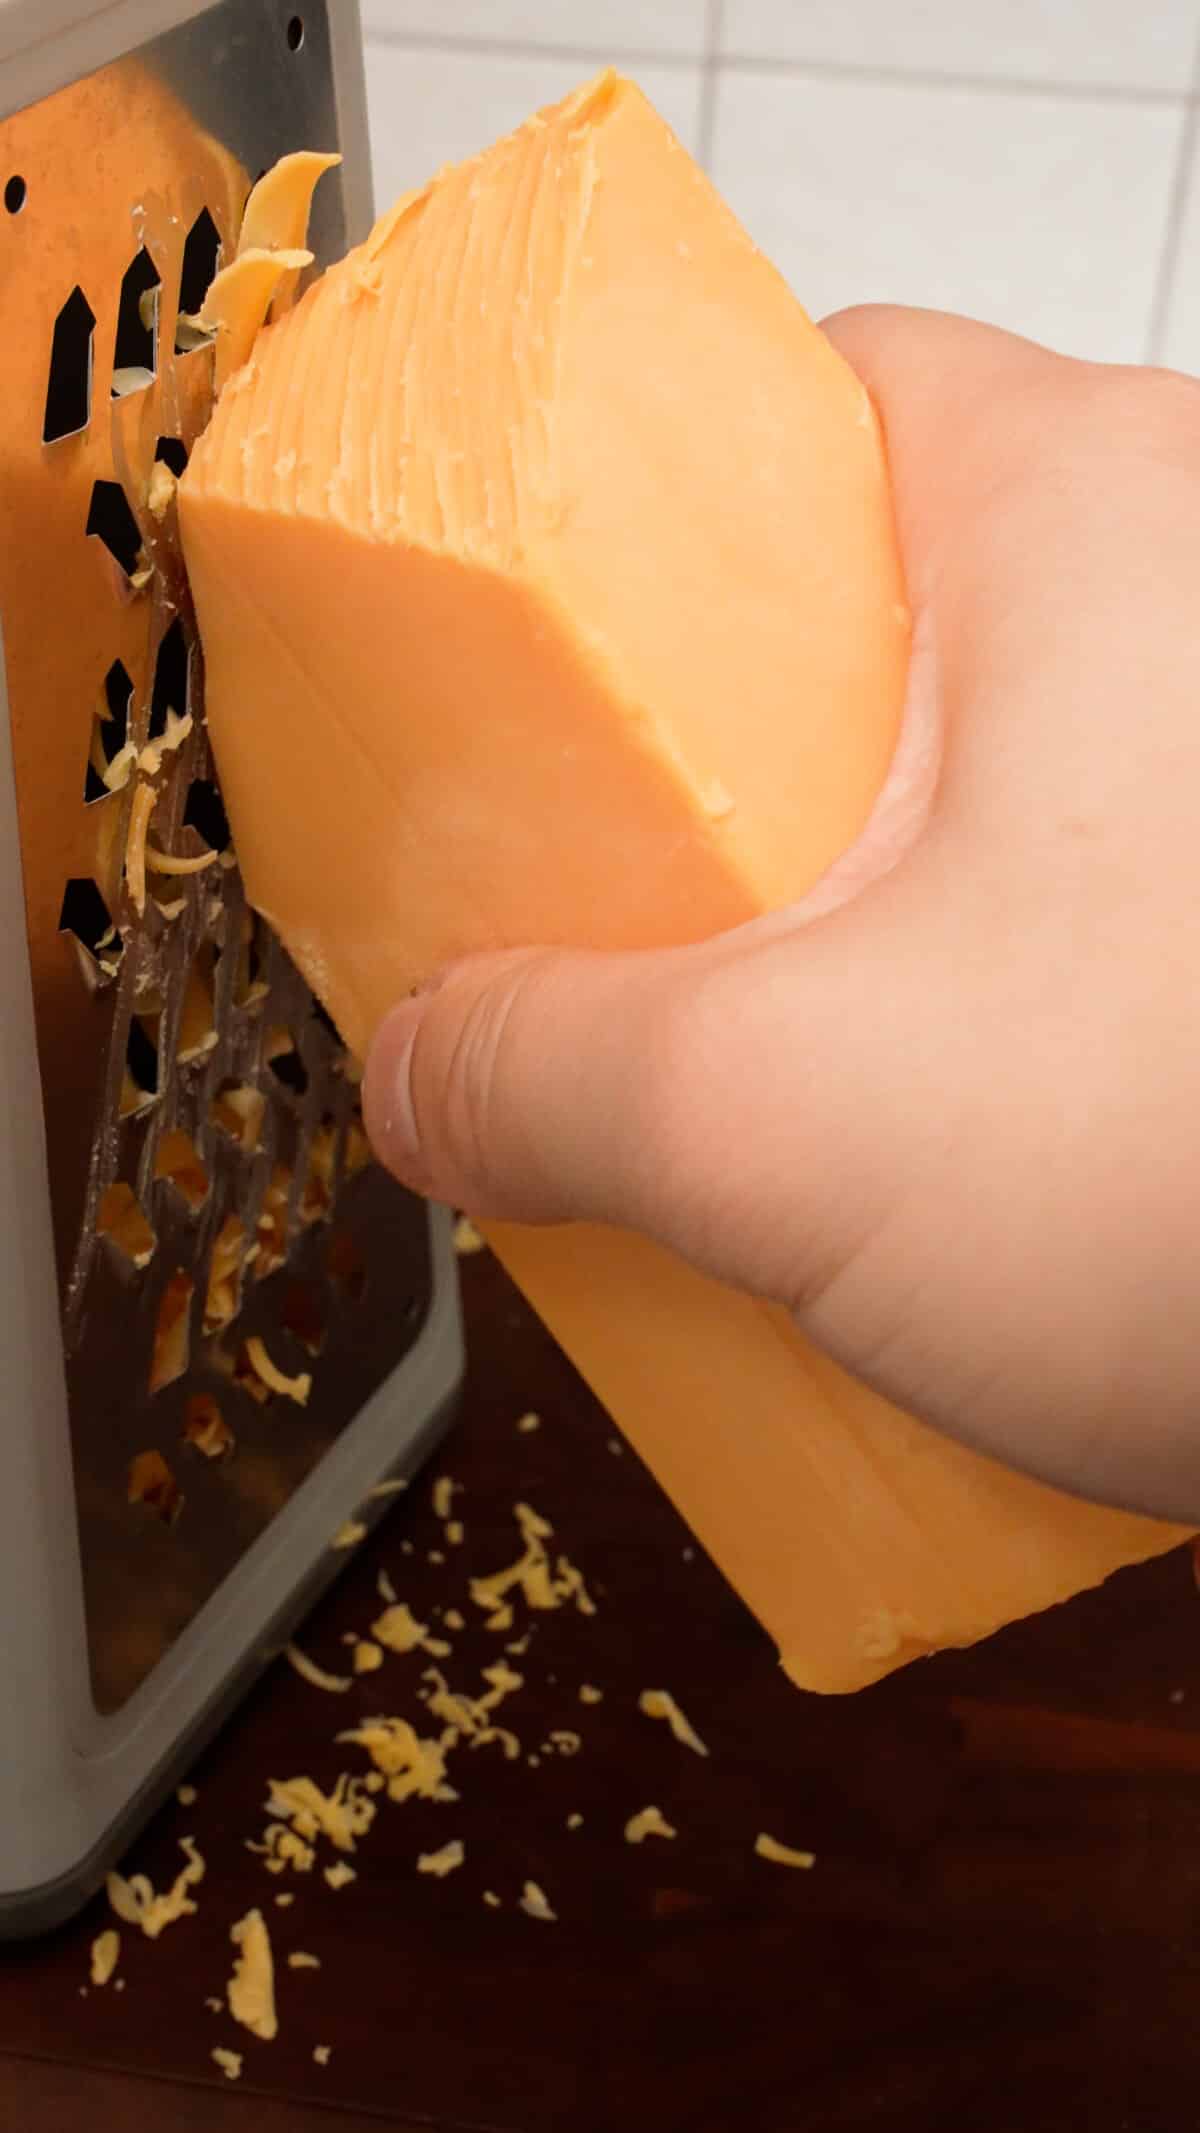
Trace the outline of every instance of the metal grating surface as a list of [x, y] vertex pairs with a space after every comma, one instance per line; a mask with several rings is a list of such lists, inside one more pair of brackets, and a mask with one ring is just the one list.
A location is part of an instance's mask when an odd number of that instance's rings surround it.
[[[0, 285], [10, 329], [0, 361], [0, 595], [51, 1182], [93, 1687], [99, 1709], [114, 1710], [134, 1690], [412, 1344], [428, 1310], [432, 1284], [427, 1213], [368, 1163], [352, 1064], [279, 944], [247, 909], [204, 732], [202, 670], [164, 467], [178, 472], [211, 407], [211, 349], [194, 346], [178, 315], [196, 307], [219, 246], [231, 246], [251, 179], [289, 148], [338, 146], [324, 10], [310, 5], [301, 19], [272, 0], [228, 0], [190, 26], [0, 124]], [[324, 180], [312, 236], [319, 260], [345, 245], [344, 210], [336, 173]], [[194, 872], [147, 871], [144, 905], [131, 855], [150, 798], [151, 851], [205, 863]], [[284, 1376], [311, 1375], [308, 1404], [269, 1390], [254, 1362], [264, 1354]]]

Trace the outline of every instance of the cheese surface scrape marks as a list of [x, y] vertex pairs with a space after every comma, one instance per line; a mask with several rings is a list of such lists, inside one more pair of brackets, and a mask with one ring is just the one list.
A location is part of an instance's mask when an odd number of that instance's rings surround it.
[[181, 484], [181, 525], [205, 652], [208, 718], [247, 883], [360, 1055], [385, 1008], [450, 954], [550, 938], [607, 948], [696, 939], [803, 892], [863, 827], [898, 731], [909, 633], [880, 437], [863, 390], [636, 87], [607, 74], [489, 150], [404, 199], [257, 344], [229, 386]]
[[[857, 837], [883, 784], [900, 724], [911, 636], [881, 435], [866, 392], [635, 86], [607, 73], [478, 157], [403, 198], [254, 345], [228, 383], [179, 487], [180, 522], [205, 655], [209, 726], [246, 884], [360, 1058], [386, 1010], [446, 961], [466, 952], [548, 942], [615, 950], [687, 943], [799, 898]], [[602, 1229], [536, 1230], [484, 1224], [488, 1241], [778, 1645], [791, 1678], [813, 1690], [853, 1690], [923, 1652], [975, 1639], [1175, 1543], [1176, 1529], [1077, 1503], [947, 1442], [864, 1390], [805, 1344], [786, 1315], [707, 1281], [644, 1241]], [[491, 1628], [509, 1629], [515, 1601], [554, 1604], [545, 1543], [531, 1526], [519, 1574], [475, 1582]], [[371, 1747], [394, 1792], [415, 1786], [416, 1737], [400, 1742], [379, 1722]]]

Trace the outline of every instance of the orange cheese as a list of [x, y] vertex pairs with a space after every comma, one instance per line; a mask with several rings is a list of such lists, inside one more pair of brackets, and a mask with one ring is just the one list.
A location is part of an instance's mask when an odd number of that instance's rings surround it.
[[[697, 939], [802, 895], [864, 826], [895, 747], [910, 633], [879, 430], [866, 394], [638, 91], [609, 73], [399, 204], [256, 345], [225, 393], [180, 488], [180, 518], [205, 652], [209, 724], [247, 884], [359, 1053], [390, 1004], [447, 958], [476, 949], [541, 942], [637, 948]], [[1174, 1543], [1174, 1529], [1073, 1502], [950, 1444], [870, 1395], [806, 1346], [784, 1315], [713, 1285], [646, 1243], [609, 1231], [532, 1232], [496, 1225], [488, 1233], [506, 1263], [771, 1633], [794, 1680], [824, 1690], [856, 1688], [918, 1652], [965, 1641]]]

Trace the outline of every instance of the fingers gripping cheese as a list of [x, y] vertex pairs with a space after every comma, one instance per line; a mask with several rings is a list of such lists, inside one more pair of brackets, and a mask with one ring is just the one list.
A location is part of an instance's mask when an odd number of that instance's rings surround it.
[[[247, 885], [360, 1055], [389, 1005], [446, 960], [473, 950], [548, 941], [615, 949], [684, 943], [802, 895], [864, 825], [895, 747], [910, 631], [878, 426], [864, 391], [639, 92], [610, 73], [397, 205], [273, 327], [231, 378], [180, 488], [181, 523], [205, 654], [209, 723]], [[1173, 1529], [1077, 1504], [936, 1437], [809, 1352], [783, 1316], [718, 1288], [645, 1243], [607, 1231], [530, 1232], [495, 1226], [491, 1241], [769, 1631], [796, 1681], [825, 1690], [853, 1689], [920, 1651], [969, 1640], [1174, 1542]], [[258, 223], [242, 279], [271, 282]], [[284, 216], [278, 240], [292, 272], [304, 227]]]

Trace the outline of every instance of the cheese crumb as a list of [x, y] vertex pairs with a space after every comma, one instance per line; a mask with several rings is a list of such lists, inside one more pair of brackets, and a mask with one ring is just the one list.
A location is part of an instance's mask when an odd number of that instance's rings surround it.
[[528, 1434], [537, 1431], [541, 1426], [541, 1416], [533, 1410], [521, 1415], [516, 1424], [516, 1428], [519, 1433]]
[[368, 1527], [360, 1521], [351, 1520], [342, 1524], [335, 1533], [330, 1544], [335, 1551], [353, 1548], [367, 1536]]
[[356, 1872], [345, 1860], [340, 1860], [324, 1870], [324, 1879], [331, 1889], [340, 1890], [357, 1878]]
[[295, 1900], [294, 1893], [289, 1891], [277, 1894], [274, 1900], [277, 1907], [286, 1908], [293, 1906]]
[[457, 1519], [449, 1519], [445, 1527], [445, 1537], [450, 1546], [461, 1546], [465, 1538], [465, 1528], [462, 1521]]
[[195, 1786], [189, 1783], [184, 1783], [177, 1788], [176, 1797], [178, 1804], [185, 1807], [189, 1807], [195, 1804], [198, 1796]]
[[620, 1440], [614, 1437], [607, 1440], [607, 1448], [610, 1454], [616, 1457], [622, 1457], [624, 1452], [624, 1447]]
[[381, 1646], [372, 1640], [360, 1639], [354, 1641], [353, 1658], [353, 1667], [355, 1675], [360, 1675], [377, 1670], [382, 1665], [384, 1655]]
[[312, 1389], [311, 1373], [303, 1372], [290, 1376], [281, 1371], [271, 1358], [261, 1337], [253, 1334], [245, 1341], [245, 1355], [255, 1373], [269, 1391], [289, 1399], [302, 1406], [306, 1405]]
[[589, 1683], [585, 1683], [580, 1686], [578, 1693], [580, 1701], [586, 1705], [597, 1705], [603, 1700], [603, 1690]]
[[297, 1950], [289, 1953], [287, 1960], [288, 1968], [295, 1970], [315, 1970], [321, 1967], [320, 1957], [302, 1950]]
[[271, 2041], [278, 2033], [274, 1994], [274, 1966], [267, 1927], [260, 1911], [254, 1907], [230, 1929], [230, 1938], [238, 1952], [227, 1988], [229, 2010], [234, 2019], [254, 2035], [265, 2041]]
[[625, 1825], [624, 1835], [627, 1843], [640, 1845], [649, 1835], [673, 1839], [677, 1834], [676, 1829], [668, 1823], [656, 1806], [651, 1805], [630, 1817]]
[[582, 1745], [581, 1735], [570, 1729], [554, 1729], [543, 1746], [543, 1752], [556, 1752], [564, 1756], [572, 1756], [578, 1753]]
[[306, 1682], [327, 1692], [340, 1693], [347, 1691], [351, 1685], [350, 1677], [332, 1674], [321, 1668], [293, 1643], [285, 1647], [285, 1655], [292, 1667]]
[[434, 1480], [432, 1488], [432, 1503], [435, 1515], [444, 1522], [451, 1516], [453, 1496], [461, 1490], [461, 1485], [444, 1473]]
[[212, 2059], [228, 2080], [235, 2081], [239, 2079], [242, 2073], [243, 2061], [242, 2055], [230, 2049], [218, 2046], [213, 2048], [211, 2055]]
[[791, 1848], [765, 1833], [761, 1833], [755, 1839], [754, 1850], [758, 1856], [771, 1862], [799, 1869], [811, 1869], [815, 1863], [815, 1854], [810, 1851]]
[[465, 1619], [457, 1609], [453, 1608], [446, 1609], [442, 1618], [445, 1627], [455, 1632], [459, 1632], [466, 1628]]
[[331, 2047], [326, 2044], [319, 2044], [314, 2048], [312, 2056], [314, 2063], [322, 2067], [328, 2066], [331, 2055]]
[[444, 1640], [431, 1636], [428, 1626], [416, 1620], [406, 1603], [393, 1603], [371, 1626], [371, 1634], [378, 1644], [395, 1653], [402, 1654], [421, 1649], [433, 1657], [444, 1657], [450, 1654], [451, 1646]]
[[386, 1570], [381, 1569], [377, 1575], [376, 1588], [381, 1598], [389, 1605], [397, 1604], [398, 1596], [393, 1584]]
[[475, 1226], [466, 1215], [462, 1215], [455, 1224], [453, 1240], [456, 1253], [461, 1256], [471, 1256], [486, 1249], [486, 1242]]
[[269, 1781], [267, 1812], [279, 1823], [287, 1823], [293, 1835], [309, 1844], [322, 1834], [340, 1852], [354, 1851], [357, 1838], [368, 1831], [376, 1817], [375, 1803], [365, 1796], [363, 1781], [344, 1773], [339, 1776], [331, 1793], [326, 1794], [309, 1777]]
[[527, 1880], [524, 1885], [522, 1896], [520, 1900], [520, 1908], [530, 1917], [543, 1922], [557, 1922], [557, 1916], [540, 1886], [532, 1880]]
[[110, 1928], [101, 1932], [92, 1943], [91, 1953], [90, 1979], [93, 1986], [104, 1987], [109, 1983], [116, 1969], [120, 1953], [120, 1938], [117, 1932]]
[[381, 1500], [402, 1492], [408, 1488], [408, 1482], [406, 1478], [394, 1477], [375, 1484], [368, 1492], [368, 1501]]
[[584, 1819], [583, 1814], [577, 1811], [570, 1814], [566, 1819], [566, 1826], [569, 1831], [576, 1831], [584, 1825]]
[[419, 1855], [417, 1862], [417, 1872], [443, 1879], [464, 1863], [465, 1849], [461, 1840], [456, 1839], [450, 1841], [436, 1851]]
[[472, 1602], [488, 1614], [487, 1628], [498, 1632], [512, 1627], [513, 1615], [507, 1594], [519, 1590], [527, 1606], [536, 1611], [554, 1611], [573, 1599], [580, 1613], [591, 1615], [597, 1612], [578, 1569], [560, 1554], [553, 1569], [545, 1542], [554, 1534], [552, 1525], [526, 1503], [517, 1503], [513, 1509], [525, 1550], [515, 1563], [486, 1577], [471, 1579], [469, 1590]]
[[484, 1890], [482, 1896], [483, 1903], [490, 1908], [497, 1908], [501, 1907], [501, 1899], [497, 1893], [491, 1890]]
[[190, 1837], [179, 1840], [187, 1862], [168, 1891], [157, 1894], [146, 1875], [134, 1875], [127, 1880], [118, 1873], [110, 1873], [106, 1883], [109, 1902], [116, 1916], [124, 1923], [138, 1927], [148, 1939], [156, 1939], [167, 1926], [185, 1916], [195, 1914], [197, 1907], [187, 1892], [204, 1878], [205, 1864]]
[[418, 1736], [409, 1721], [398, 1718], [381, 1717], [366, 1722], [360, 1727], [337, 1736], [340, 1742], [363, 1746], [374, 1763], [387, 1779], [389, 1798], [398, 1803], [412, 1797], [436, 1800], [456, 1797], [445, 1781], [445, 1743]]
[[709, 1752], [671, 1695], [666, 1690], [645, 1690], [639, 1698], [639, 1708], [643, 1714], [655, 1719], [664, 1720], [669, 1726], [675, 1738], [701, 1756], [707, 1756]]

